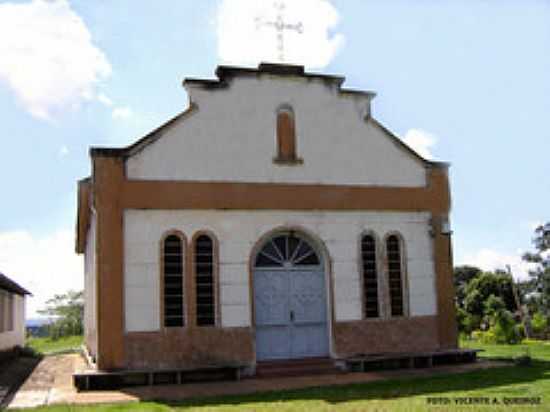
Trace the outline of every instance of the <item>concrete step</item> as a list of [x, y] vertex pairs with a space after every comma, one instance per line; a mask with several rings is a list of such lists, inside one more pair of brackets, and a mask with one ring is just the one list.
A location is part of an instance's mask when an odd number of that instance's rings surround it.
[[333, 361], [328, 358], [307, 358], [309, 359], [289, 360], [282, 360], [258, 362], [256, 369], [256, 377], [269, 378], [280, 377], [303, 376], [322, 375], [343, 373], [343, 371], [335, 366]]

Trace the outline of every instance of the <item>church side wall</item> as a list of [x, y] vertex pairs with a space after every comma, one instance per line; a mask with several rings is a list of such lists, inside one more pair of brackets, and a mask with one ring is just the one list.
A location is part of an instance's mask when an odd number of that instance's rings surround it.
[[92, 212], [87, 236], [86, 247], [84, 257], [84, 264], [85, 268], [84, 275], [84, 280], [85, 284], [84, 291], [84, 314], [85, 342], [90, 355], [95, 358], [97, 354], [97, 290], [96, 285], [97, 281], [96, 266], [96, 216]]
[[[251, 275], [249, 266], [251, 253], [258, 240], [271, 230], [282, 227], [302, 228], [322, 242], [329, 255], [328, 268], [330, 282], [333, 336], [332, 353], [338, 357], [360, 352], [402, 350], [425, 350], [438, 348], [437, 323], [437, 301], [433, 243], [430, 234], [431, 213], [426, 212], [292, 211], [138, 210], [126, 209], [124, 213], [124, 303], [125, 349], [127, 363], [129, 367], [167, 366], [176, 359], [182, 366], [212, 360], [253, 363], [255, 355], [253, 339], [253, 303], [251, 297]], [[207, 230], [215, 234], [219, 242], [219, 272], [221, 315], [221, 328], [200, 328], [191, 326], [180, 330], [162, 330], [160, 322], [160, 239], [169, 230], [182, 231], [189, 240], [198, 230]], [[389, 232], [400, 232], [405, 242], [410, 317], [401, 319], [362, 320], [362, 306], [359, 258], [359, 238], [367, 230], [375, 233], [381, 241]], [[192, 313], [191, 299], [187, 300], [187, 313]]]

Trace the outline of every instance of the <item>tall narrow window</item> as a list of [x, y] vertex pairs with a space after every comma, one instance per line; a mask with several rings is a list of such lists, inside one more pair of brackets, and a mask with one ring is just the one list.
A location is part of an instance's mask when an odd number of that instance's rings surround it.
[[164, 327], [180, 327], [184, 326], [184, 282], [183, 269], [184, 265], [183, 260], [183, 243], [181, 238], [177, 235], [169, 235], [164, 239], [163, 246], [163, 259], [164, 297], [163, 301], [164, 305]]
[[277, 147], [278, 151], [276, 160], [292, 162], [297, 160], [296, 149], [295, 120], [293, 110], [289, 107], [278, 109], [277, 116]]
[[215, 309], [216, 305], [215, 280], [214, 272], [215, 268], [214, 243], [211, 237], [207, 235], [201, 235], [196, 238], [194, 246], [194, 259], [196, 283], [196, 320], [197, 326], [206, 326], [215, 325], [216, 319]]
[[361, 248], [363, 272], [363, 289], [364, 311], [365, 317], [369, 318], [378, 317], [379, 315], [378, 286], [378, 280], [375, 238], [371, 235], [363, 235], [361, 242]]
[[389, 292], [390, 296], [391, 316], [404, 316], [403, 288], [402, 267], [401, 245], [398, 236], [394, 235], [390, 235], [387, 239], [387, 251], [388, 273]]

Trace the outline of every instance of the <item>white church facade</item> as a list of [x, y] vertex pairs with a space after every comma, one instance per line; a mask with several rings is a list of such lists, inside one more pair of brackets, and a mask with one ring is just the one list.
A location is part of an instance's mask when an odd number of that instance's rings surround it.
[[85, 255], [85, 344], [100, 370], [177, 368], [233, 364], [253, 366], [262, 361], [316, 357], [338, 359], [358, 354], [424, 351], [457, 348], [449, 221], [450, 199], [447, 164], [423, 159], [370, 116], [374, 93], [343, 89], [343, 77], [306, 73], [301, 66], [262, 64], [256, 69], [218, 66], [216, 80], [187, 79], [183, 82], [191, 101], [187, 110], [127, 148], [91, 148], [92, 176], [79, 182], [76, 250]]

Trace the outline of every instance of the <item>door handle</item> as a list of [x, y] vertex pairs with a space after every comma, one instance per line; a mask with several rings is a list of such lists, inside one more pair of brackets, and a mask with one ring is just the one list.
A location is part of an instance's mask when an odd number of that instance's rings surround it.
[[290, 313], [290, 321], [293, 322], [294, 322], [294, 311], [291, 310]]

